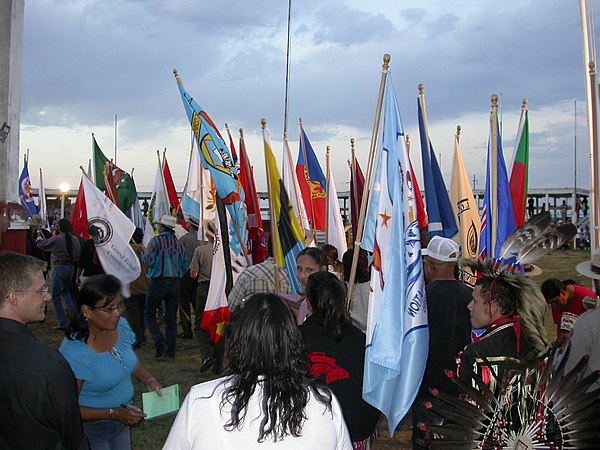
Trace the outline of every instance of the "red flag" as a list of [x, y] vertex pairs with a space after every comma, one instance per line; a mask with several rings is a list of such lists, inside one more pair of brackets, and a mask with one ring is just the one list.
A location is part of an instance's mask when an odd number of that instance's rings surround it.
[[73, 234], [77, 235], [81, 237], [85, 240], [89, 240], [88, 229], [88, 225], [86, 204], [85, 199], [83, 186], [81, 180], [79, 187], [78, 193], [72, 212], [71, 219], [71, 223], [73, 227]]
[[166, 157], [166, 149], [163, 155], [163, 173], [168, 199], [170, 204], [171, 214], [178, 210], [179, 204], [179, 200], [169, 166]]
[[240, 163], [239, 178], [240, 182], [245, 193], [245, 200], [247, 211], [248, 220], [247, 224], [248, 228], [248, 242], [249, 240], [252, 256], [252, 263], [257, 264], [262, 262], [268, 258], [259, 203], [251, 164], [246, 151], [242, 130], [240, 130], [239, 153], [239, 165]]
[[309, 140], [300, 122], [300, 146], [296, 168], [296, 172], [307, 214], [313, 230], [326, 231], [326, 178], [321, 168], [315, 153]]
[[350, 184], [351, 223], [352, 229], [352, 235], [354, 239], [357, 235], [358, 221], [362, 200], [365, 178], [356, 157], [354, 157], [354, 164], [350, 164], [351, 173]]
[[528, 186], [529, 139], [528, 113], [527, 108], [527, 100], [525, 98], [523, 102], [518, 132], [515, 144], [514, 158], [510, 177], [509, 186], [515, 217], [516, 227], [520, 227], [525, 222], [527, 202]]
[[428, 231], [428, 223], [429, 225], [427, 214], [421, 193], [418, 183], [417, 177], [415, 175], [411, 159], [410, 158], [410, 140], [407, 135], [406, 142], [407, 151], [409, 154], [409, 158], [412, 180], [414, 189], [413, 190], [415, 197], [415, 203], [417, 211], [417, 216], [420, 230]]
[[225, 123], [225, 125], [228, 135], [230, 143], [230, 149], [232, 157], [233, 160], [235, 165], [239, 166], [238, 161], [238, 157], [235, 149], [233, 140], [227, 123]]
[[115, 182], [111, 172], [112, 172], [110, 163], [106, 163], [105, 167], [103, 171], [103, 175], [105, 186], [105, 194], [116, 206], [120, 208], [120, 203]]

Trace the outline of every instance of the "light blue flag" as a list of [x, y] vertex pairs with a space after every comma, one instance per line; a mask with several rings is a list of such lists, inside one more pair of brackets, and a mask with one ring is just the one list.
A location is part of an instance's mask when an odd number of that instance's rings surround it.
[[424, 104], [424, 98], [419, 97], [418, 102], [418, 116], [423, 170], [424, 186], [425, 191], [427, 215], [429, 221], [428, 228], [430, 237], [437, 236], [450, 238], [458, 232], [458, 229], [443, 177], [436, 158], [428, 133], [425, 115], [421, 103], [421, 99]]
[[185, 110], [191, 125], [192, 130], [198, 149], [203, 167], [209, 171], [218, 196], [220, 197], [229, 213], [233, 223], [229, 223], [230, 246], [232, 251], [237, 255], [243, 254], [238, 234], [244, 244], [247, 240], [247, 214], [244, 199], [244, 192], [238, 178], [238, 171], [234, 164], [230, 151], [221, 136], [217, 128], [208, 115], [192, 97], [186, 91], [178, 75], [175, 75]]
[[[488, 151], [486, 169], [486, 181], [484, 197], [484, 206], [482, 214], [482, 227], [480, 235], [480, 257], [484, 259], [490, 257], [494, 258], [498, 256], [503, 245], [507, 238], [515, 231], [516, 227], [509, 185], [509, 181], [503, 154], [501, 138], [498, 125], [497, 115], [492, 115], [491, 120], [496, 122], [495, 127], [497, 131], [497, 140], [498, 144], [497, 155], [497, 167], [495, 171], [492, 167], [492, 128], [490, 125], [490, 136], [488, 142]], [[494, 247], [492, 249], [492, 231], [493, 215], [497, 216], [496, 238]], [[493, 188], [492, 177], [496, 178], [496, 194], [497, 204], [492, 204], [492, 190]]]
[[367, 330], [367, 342], [364, 371], [363, 398], [386, 415], [391, 435], [410, 408], [418, 392], [427, 361], [429, 338], [424, 280], [422, 271], [420, 238], [409, 159], [405, 144], [405, 138], [396, 98], [391, 79], [388, 73], [385, 95], [383, 135], [382, 147], [377, 156], [376, 174], [372, 186], [362, 248], [374, 252]]

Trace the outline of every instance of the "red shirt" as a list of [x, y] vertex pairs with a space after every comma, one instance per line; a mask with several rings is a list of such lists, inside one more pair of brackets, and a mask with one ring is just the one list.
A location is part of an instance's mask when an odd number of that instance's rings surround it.
[[568, 312], [578, 316], [585, 312], [586, 310], [581, 300], [586, 297], [596, 298], [596, 293], [584, 287], [576, 285], [572, 285], [574, 289], [573, 297], [565, 307], [552, 306], [552, 314], [554, 323], [557, 324], [557, 333], [559, 333], [562, 314]]

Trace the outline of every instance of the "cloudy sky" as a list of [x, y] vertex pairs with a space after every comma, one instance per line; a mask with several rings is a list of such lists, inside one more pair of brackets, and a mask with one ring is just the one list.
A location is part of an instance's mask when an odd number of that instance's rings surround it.
[[[462, 126], [461, 149], [471, 178], [477, 178], [477, 187], [483, 187], [491, 93], [500, 95], [505, 157], [510, 165], [522, 99], [528, 98], [530, 114], [530, 187], [573, 187], [575, 134], [578, 146], [578, 187], [589, 187], [585, 93], [579, 2], [559, 0], [530, 1], [358, 0], [293, 1], [288, 133], [294, 158], [297, 153], [299, 116], [324, 168], [326, 145], [331, 145], [337, 190], [348, 190], [350, 138], [355, 137], [360, 163], [366, 165], [384, 52], [392, 55], [391, 70], [406, 132], [413, 137], [413, 163], [420, 174], [416, 101], [419, 82], [425, 85], [430, 137], [449, 188], [454, 133], [458, 124]], [[114, 121], [117, 114], [117, 165], [133, 171], [139, 190], [151, 190], [157, 162], [156, 150], [165, 148], [178, 189], [184, 186], [190, 143], [189, 127], [171, 69], [177, 69], [188, 91], [223, 130], [226, 121], [236, 136], [243, 127], [259, 190], [266, 188], [260, 118], [267, 118], [276, 154], [282, 151], [285, 79], [287, 1], [283, 0], [76, 0], [25, 0], [25, 10], [20, 151], [29, 149], [32, 184], [37, 188], [39, 168], [43, 168], [46, 188], [55, 188], [63, 181], [77, 187], [80, 176], [79, 165], [86, 166], [91, 154], [91, 132], [107, 155], [114, 157], [115, 139]], [[575, 132], [574, 100], [577, 104], [577, 133]]]

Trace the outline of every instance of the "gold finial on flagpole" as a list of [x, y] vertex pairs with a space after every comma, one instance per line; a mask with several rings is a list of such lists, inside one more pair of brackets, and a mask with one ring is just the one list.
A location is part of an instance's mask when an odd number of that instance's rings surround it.
[[419, 95], [424, 94], [424, 85], [421, 83], [418, 85]]
[[355, 147], [355, 138], [352, 137], [350, 140], [351, 145], [351, 149], [354, 149]]
[[498, 96], [496, 94], [492, 94], [491, 99], [492, 107], [497, 107], [498, 105]]
[[261, 125], [264, 130], [265, 126], [266, 128], [267, 122], [266, 118], [261, 118]]
[[243, 140], [244, 136], [244, 132], [243, 128], [240, 128], [239, 130], [240, 136]]
[[522, 108], [525, 109], [527, 108], [528, 102], [527, 98], [524, 98], [522, 102]]
[[456, 130], [457, 128], [457, 133], [456, 131], [457, 136], [460, 136], [461, 130], [461, 125], [457, 125]]
[[389, 69], [389, 64], [391, 60], [391, 56], [390, 55], [386, 53], [383, 57], [383, 63], [382, 67], [384, 71], [388, 71]]

